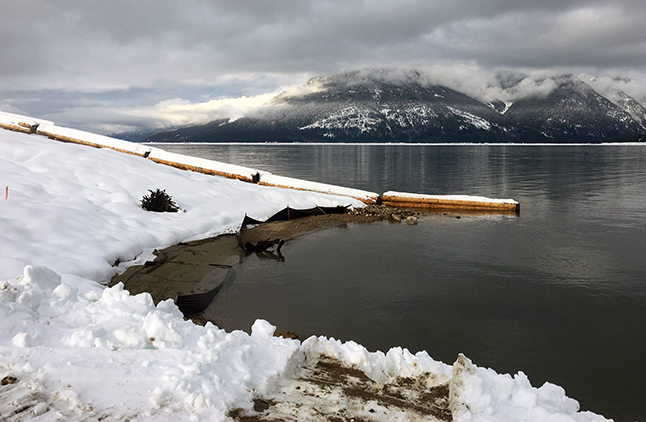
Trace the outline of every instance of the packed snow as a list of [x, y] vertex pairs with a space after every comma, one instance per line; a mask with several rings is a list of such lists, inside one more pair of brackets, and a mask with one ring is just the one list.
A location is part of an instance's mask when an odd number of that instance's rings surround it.
[[[522, 372], [513, 376], [478, 367], [461, 355], [453, 366], [432, 360], [427, 352], [412, 353], [397, 347], [387, 352], [369, 352], [358, 344], [317, 336], [301, 341], [274, 337], [275, 327], [263, 319], [254, 322], [250, 335], [238, 330], [228, 333], [209, 323], [203, 327], [185, 320], [171, 299], [155, 306], [149, 294], [131, 295], [119, 284], [109, 289], [102, 285], [125, 266], [152, 258], [152, 249], [236, 230], [246, 213], [260, 220], [287, 206], [304, 209], [314, 206], [363, 205], [353, 198], [263, 186], [181, 170], [155, 163], [142, 157], [114, 151], [52, 141], [43, 136], [0, 130], [0, 182], [4, 194], [0, 200], [0, 419], [9, 421], [38, 420], [223, 421], [254, 412], [254, 399], [275, 397], [279, 387], [300, 382], [295, 376], [299, 365], [325, 356], [362, 371], [376, 383], [388, 383], [404, 377], [429, 376], [437, 383], [447, 382], [450, 390], [450, 409], [455, 421], [604, 421], [603, 417], [579, 410], [579, 404], [553, 383], [535, 389]], [[139, 201], [148, 189], [164, 188], [184, 211], [177, 213], [153, 213], [142, 210]], [[412, 420], [405, 412], [372, 402], [371, 409], [355, 410], [363, 420]], [[347, 402], [337, 394], [330, 401], [341, 407]], [[323, 420], [312, 415], [300, 419]], [[271, 417], [272, 407], [263, 416]]]

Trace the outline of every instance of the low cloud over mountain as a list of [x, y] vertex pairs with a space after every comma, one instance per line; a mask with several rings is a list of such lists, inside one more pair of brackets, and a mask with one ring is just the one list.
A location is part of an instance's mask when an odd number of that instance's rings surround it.
[[[586, 76], [527, 74], [516, 72], [501, 72], [494, 74], [467, 72], [452, 73], [428, 71], [379, 69], [348, 72], [310, 79], [306, 85], [284, 91], [260, 107], [250, 109], [240, 118], [223, 117], [208, 123], [138, 136], [138, 140], [157, 142], [254, 142], [277, 141], [320, 142], [601, 142], [639, 135], [646, 132], [646, 107], [636, 98], [623, 91], [623, 87], [632, 88], [630, 80], [620, 79], [611, 80]], [[469, 73], [480, 77], [468, 78]]]

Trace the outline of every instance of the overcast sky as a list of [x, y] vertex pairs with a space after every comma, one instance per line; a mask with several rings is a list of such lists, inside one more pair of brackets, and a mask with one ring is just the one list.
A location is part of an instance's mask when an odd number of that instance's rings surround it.
[[4, 0], [0, 1], [0, 110], [52, 119], [61, 125], [102, 130], [125, 129], [144, 124], [179, 124], [211, 118], [221, 107], [241, 113], [290, 85], [303, 83], [312, 76], [368, 67], [410, 67], [467, 79], [505, 69], [632, 76], [637, 87], [646, 86], [646, 2], [640, 0], [377, 0], [368, 1], [170, 0]]

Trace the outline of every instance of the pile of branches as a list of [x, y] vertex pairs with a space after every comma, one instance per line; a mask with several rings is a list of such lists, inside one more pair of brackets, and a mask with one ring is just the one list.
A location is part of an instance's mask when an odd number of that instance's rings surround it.
[[180, 210], [180, 207], [176, 205], [170, 196], [164, 190], [156, 189], [155, 191], [148, 189], [149, 194], [144, 195], [141, 201], [141, 206], [144, 210], [158, 212], [176, 212]]

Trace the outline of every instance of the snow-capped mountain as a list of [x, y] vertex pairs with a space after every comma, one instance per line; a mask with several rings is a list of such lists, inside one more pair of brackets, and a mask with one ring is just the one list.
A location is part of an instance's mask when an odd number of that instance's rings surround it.
[[[602, 142], [646, 133], [646, 108], [635, 99], [620, 91], [611, 99], [604, 97], [583, 81], [569, 74], [553, 78], [550, 92], [530, 95], [511, 101], [496, 100], [485, 103], [446, 86], [430, 83], [420, 74], [414, 71], [395, 77], [386, 70], [349, 72], [311, 79], [304, 88], [293, 93], [285, 92], [275, 97], [272, 105], [261, 112], [235, 120], [219, 120], [210, 123], [150, 134], [143, 140], [153, 142], [253, 142], [276, 141], [325, 142]], [[501, 88], [501, 94], [523, 80], [517, 77], [512, 83], [508, 79]]]
[[626, 112], [630, 114], [632, 118], [644, 128], [646, 128], [646, 107], [645, 107], [635, 99], [617, 88], [612, 88], [607, 96], [607, 98]]
[[[552, 141], [561, 142], [597, 142], [608, 141], [644, 132], [644, 127], [625, 110], [599, 94], [586, 83], [576, 77], [567, 75], [553, 79], [557, 86], [545, 97], [531, 97], [519, 100], [511, 105], [505, 115], [513, 124], [527, 126], [539, 131]], [[637, 101], [624, 94], [625, 101]]]

